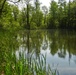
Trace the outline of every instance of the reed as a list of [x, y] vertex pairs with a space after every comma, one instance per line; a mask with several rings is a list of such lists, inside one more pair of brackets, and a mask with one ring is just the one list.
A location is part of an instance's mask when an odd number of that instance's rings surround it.
[[29, 54], [24, 56], [24, 54], [19, 53], [19, 57], [18, 59], [15, 53], [13, 54], [11, 54], [7, 55], [6, 53], [6, 62], [4, 68], [5, 66], [4, 71], [4, 75], [56, 75], [56, 73], [53, 73], [50, 67], [50, 64], [47, 68], [46, 63], [46, 56], [45, 56], [41, 54], [40, 56], [36, 57], [33, 56], [33, 54]]

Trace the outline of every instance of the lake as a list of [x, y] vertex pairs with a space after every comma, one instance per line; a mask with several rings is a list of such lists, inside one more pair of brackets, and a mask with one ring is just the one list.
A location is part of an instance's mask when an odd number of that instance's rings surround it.
[[[20, 53], [26, 55], [24, 54], [28, 54], [29, 52], [29, 54], [33, 53], [33, 57], [38, 58], [36, 57], [40, 57], [41, 54], [45, 56], [46, 56], [46, 67], [49, 64], [52, 70], [55, 70], [56, 68], [57, 74], [58, 75], [76, 75], [76, 31], [72, 30], [56, 30], [54, 29], [50, 30], [29, 30], [31, 31], [27, 30], [22, 30], [13, 32], [5, 31], [0, 31], [0, 63], [1, 65], [0, 70], [2, 70], [3, 62], [4, 64], [6, 59], [5, 54], [8, 53], [6, 54], [11, 54], [15, 53], [18, 60]], [[10, 56], [9, 59], [10, 61]]]

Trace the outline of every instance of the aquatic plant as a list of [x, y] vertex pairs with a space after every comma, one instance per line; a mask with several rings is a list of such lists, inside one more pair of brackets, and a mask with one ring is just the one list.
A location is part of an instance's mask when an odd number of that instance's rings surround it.
[[54, 75], [57, 73], [53, 73], [50, 67], [50, 64], [47, 68], [46, 63], [46, 56], [45, 56], [41, 54], [39, 55], [41, 56], [35, 57], [32, 53], [30, 54], [28, 53], [27, 55], [25, 54], [26, 55], [19, 53], [19, 57], [17, 57], [15, 53], [10, 54], [9, 52], [8, 56], [5, 52], [6, 60], [4, 67], [4, 71], [2, 72], [3, 74], [1, 75]]

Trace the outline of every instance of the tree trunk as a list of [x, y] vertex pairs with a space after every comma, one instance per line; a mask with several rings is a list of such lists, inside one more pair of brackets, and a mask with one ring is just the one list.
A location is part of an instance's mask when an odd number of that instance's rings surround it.
[[70, 28], [70, 0], [69, 0], [69, 4], [68, 15], [68, 28]]
[[27, 4], [27, 28], [30, 29], [29, 18], [29, 4]]
[[4, 0], [2, 4], [2, 6], [0, 10], [0, 17], [1, 17], [3, 10], [6, 0]]

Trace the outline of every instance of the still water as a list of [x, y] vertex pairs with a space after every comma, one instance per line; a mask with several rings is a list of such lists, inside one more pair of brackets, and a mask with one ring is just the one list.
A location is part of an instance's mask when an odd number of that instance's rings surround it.
[[[41, 54], [46, 55], [46, 65], [50, 64], [49, 65], [51, 66], [52, 70], [56, 69], [57, 71], [57, 75], [76, 75], [76, 31], [70, 30], [36, 30], [24, 31], [20, 30], [20, 31], [11, 32], [5, 31], [0, 31], [0, 63], [2, 66], [2, 64], [5, 60], [4, 53], [5, 55], [5, 51], [7, 53], [11, 53], [15, 52], [15, 53], [18, 59], [19, 55], [20, 52], [26, 54], [24, 53], [28, 54], [26, 53], [32, 53], [32, 51], [35, 57], [41, 56], [39, 55]], [[1, 70], [1, 67], [0, 68]]]

